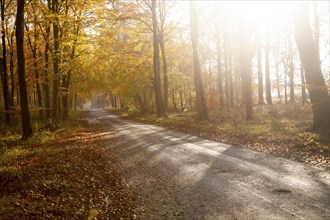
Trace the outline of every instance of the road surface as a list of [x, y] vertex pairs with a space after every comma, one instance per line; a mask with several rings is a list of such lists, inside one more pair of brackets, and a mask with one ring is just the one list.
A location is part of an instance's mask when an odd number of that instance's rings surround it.
[[120, 157], [125, 182], [138, 193], [140, 206], [144, 213], [144, 219], [296, 219], [330, 219], [330, 175], [326, 170], [306, 165], [296, 162], [245, 149], [200, 138], [193, 135], [183, 133], [152, 125], [148, 125], [121, 119], [102, 110], [92, 110], [90, 122], [102, 125], [102, 137], [106, 146], [107, 141], [113, 141], [113, 133], [119, 144], [109, 149]]

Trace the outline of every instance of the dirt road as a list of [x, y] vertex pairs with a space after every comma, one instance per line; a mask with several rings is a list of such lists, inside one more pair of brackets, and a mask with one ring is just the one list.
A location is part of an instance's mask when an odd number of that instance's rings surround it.
[[148, 125], [125, 120], [101, 110], [91, 110], [90, 123], [102, 124], [103, 134], [100, 138], [107, 140], [107, 133], [114, 133], [119, 143], [108, 150], [114, 152], [121, 158], [120, 166], [123, 170], [125, 182], [139, 195], [139, 206], [144, 214], [143, 219], [330, 219], [330, 175], [326, 170], [248, 150], [203, 139], [195, 136], [174, 131], [152, 125]]

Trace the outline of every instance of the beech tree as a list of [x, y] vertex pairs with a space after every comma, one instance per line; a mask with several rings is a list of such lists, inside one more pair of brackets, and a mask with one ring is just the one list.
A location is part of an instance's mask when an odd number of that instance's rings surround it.
[[208, 120], [208, 113], [207, 106], [205, 98], [203, 83], [202, 77], [201, 75], [201, 71], [198, 54], [198, 48], [197, 50], [198, 42], [198, 22], [195, 3], [194, 1], [190, 1], [190, 30], [193, 54], [194, 77], [195, 88], [196, 92], [196, 107], [197, 115], [198, 119], [203, 120]]
[[305, 73], [306, 81], [308, 90], [310, 95], [310, 99], [312, 104], [313, 114], [313, 129], [321, 133], [325, 133], [329, 138], [329, 97], [327, 87], [325, 83], [321, 69], [320, 63], [319, 52], [315, 42], [313, 38], [313, 34], [311, 28], [309, 16], [309, 7], [307, 2], [299, 2], [294, 5], [294, 12], [293, 16], [294, 20], [295, 34], [296, 42]]
[[262, 59], [261, 61], [262, 53], [262, 48], [260, 44], [259, 43], [257, 50], [257, 58], [258, 76], [258, 104], [262, 105], [266, 103], [264, 101], [263, 90], [263, 80], [262, 63]]
[[53, 67], [54, 71], [53, 82], [53, 88], [52, 117], [55, 122], [59, 122], [59, 110], [58, 102], [59, 96], [58, 97], [59, 90], [58, 92], [59, 84], [59, 72], [60, 52], [60, 48], [59, 27], [59, 20], [58, 16], [59, 10], [59, 4], [58, 0], [52, 0], [52, 11], [54, 16], [53, 25], [53, 37], [54, 41], [53, 62]]
[[246, 117], [246, 120], [251, 120], [252, 118], [253, 110], [252, 87], [252, 76], [251, 63], [255, 50], [254, 46], [252, 42], [253, 40], [251, 35], [248, 35], [251, 33], [251, 29], [249, 25], [249, 22], [244, 20], [244, 16], [241, 21], [240, 28], [240, 68], [243, 88], [242, 89], [242, 94], [245, 106]]
[[1, 62], [0, 63], [1, 66], [0, 71], [2, 84], [3, 96], [5, 108], [6, 113], [5, 114], [6, 123], [10, 124], [10, 115], [9, 111], [10, 101], [10, 97], [8, 85], [7, 63], [6, 41], [5, 28], [5, 24], [4, 26], [5, 20], [5, 0], [1, 0], [0, 2], [1, 10], [1, 30], [2, 50], [2, 55], [3, 57]]
[[266, 41], [265, 50], [265, 71], [266, 89], [266, 100], [268, 105], [274, 104], [272, 102], [271, 88], [270, 75], [270, 57], [269, 59], [270, 47], [269, 30], [267, 30], [266, 34], [266, 38], [265, 43]]
[[155, 96], [157, 112], [158, 116], [162, 117], [166, 117], [168, 115], [167, 114], [164, 107], [163, 97], [162, 96], [160, 86], [161, 88], [160, 79], [160, 66], [159, 45], [158, 26], [157, 22], [156, 5], [156, 0], [152, 0], [151, 3], [152, 18], [153, 36], [153, 51], [154, 49], [153, 57], [153, 61], [154, 81]]
[[25, 73], [25, 68], [24, 45], [24, 10], [25, 0], [22, 0], [17, 2], [16, 25], [16, 33], [17, 55], [17, 59], [18, 77], [20, 97], [21, 113], [22, 136], [23, 140], [27, 139], [33, 135], [30, 118], [30, 114], [29, 109], [26, 84]]
[[27, 37], [30, 48], [32, 52], [33, 60], [33, 65], [34, 77], [36, 88], [38, 103], [39, 111], [38, 109], [39, 115], [39, 119], [43, 121], [43, 106], [41, 86], [41, 80], [39, 76], [38, 61], [38, 50], [37, 43], [39, 39], [38, 38], [39, 36], [37, 32], [37, 20], [38, 20], [36, 12], [34, 3], [31, 2], [32, 13], [31, 17], [33, 17], [33, 32], [32, 30], [33, 40], [30, 34], [30, 30], [29, 26], [25, 24], [25, 25], [27, 32]]
[[217, 1], [215, 4], [215, 9], [213, 13], [214, 13], [215, 18], [214, 20], [216, 45], [216, 52], [217, 70], [217, 74], [218, 88], [219, 102], [220, 108], [223, 108], [225, 104], [224, 99], [222, 82], [223, 76], [222, 66], [221, 51], [221, 41], [220, 36], [219, 19], [217, 14], [219, 10], [219, 6]]

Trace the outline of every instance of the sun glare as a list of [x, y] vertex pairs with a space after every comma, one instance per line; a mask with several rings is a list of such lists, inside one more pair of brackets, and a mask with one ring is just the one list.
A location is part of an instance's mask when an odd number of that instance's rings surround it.
[[238, 19], [247, 19], [251, 23], [258, 26], [259, 28], [264, 29], [268, 28], [272, 26], [284, 25], [291, 21], [290, 16], [292, 3], [287, 1], [234, 1], [230, 2], [226, 2], [226, 15], [231, 18], [235, 17]]

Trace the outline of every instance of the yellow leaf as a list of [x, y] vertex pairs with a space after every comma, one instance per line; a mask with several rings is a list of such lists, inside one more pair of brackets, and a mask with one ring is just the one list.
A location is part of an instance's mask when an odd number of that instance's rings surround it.
[[92, 220], [98, 216], [99, 214], [98, 210], [97, 210], [93, 208], [94, 209], [92, 209], [89, 211], [88, 220]]

